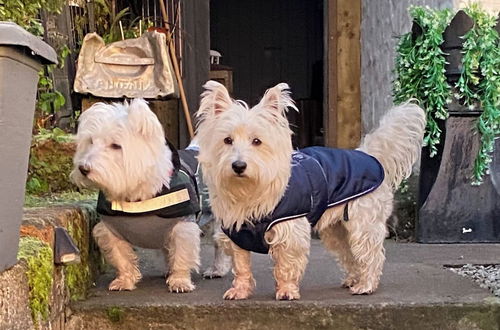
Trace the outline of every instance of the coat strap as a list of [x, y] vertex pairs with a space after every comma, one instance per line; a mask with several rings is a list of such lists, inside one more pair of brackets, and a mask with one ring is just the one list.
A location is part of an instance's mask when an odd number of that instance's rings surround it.
[[348, 202], [346, 203], [345, 204], [343, 215], [343, 220], [347, 222], [348, 220], [349, 222], [348, 209]]

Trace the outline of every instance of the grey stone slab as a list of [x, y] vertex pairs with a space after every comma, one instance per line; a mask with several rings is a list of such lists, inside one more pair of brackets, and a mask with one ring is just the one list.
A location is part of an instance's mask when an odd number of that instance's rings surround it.
[[[500, 250], [499, 244], [444, 245], [429, 245], [386, 242], [387, 258], [380, 287], [376, 293], [366, 296], [352, 296], [347, 289], [340, 288], [341, 273], [334, 260], [318, 241], [313, 240], [310, 261], [301, 286], [302, 300], [291, 303], [305, 306], [310, 304], [330, 306], [412, 306], [440, 304], [482, 304], [496, 300], [487, 290], [481, 288], [468, 279], [461, 277], [446, 269], [443, 265], [482, 264], [497, 263]], [[222, 301], [222, 294], [231, 286], [232, 274], [220, 279], [205, 280], [198, 273], [193, 278], [197, 288], [194, 292], [186, 294], [169, 293], [164, 282], [163, 258], [160, 253], [153, 251], [141, 250], [141, 266], [144, 277], [134, 292], [108, 292], [106, 286], [113, 277], [112, 272], [101, 277], [92, 291], [92, 298], [75, 306], [84, 309], [99, 306], [126, 306], [130, 307], [151, 306], [178, 306], [225, 305], [278, 305], [284, 303], [274, 301], [274, 280], [272, 276], [272, 262], [267, 255], [252, 255], [253, 269], [257, 284], [255, 294], [251, 299], [242, 302]], [[205, 242], [202, 247], [203, 269], [209, 265], [213, 258], [211, 245]]]

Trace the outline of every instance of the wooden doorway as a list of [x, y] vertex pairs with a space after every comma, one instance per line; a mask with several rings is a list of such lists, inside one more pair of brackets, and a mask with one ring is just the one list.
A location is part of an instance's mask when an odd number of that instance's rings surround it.
[[294, 145], [301, 147], [313, 145], [323, 145], [345, 148], [354, 148], [359, 144], [361, 137], [361, 105], [360, 78], [361, 62], [360, 53], [361, 0], [259, 0], [245, 1], [223, 0], [210, 0], [210, 48], [222, 53], [221, 63], [233, 69], [233, 97], [247, 101], [251, 105], [255, 104], [266, 89], [280, 82], [287, 82], [291, 86], [294, 97], [301, 111], [299, 115], [290, 113], [290, 121], [295, 132]]
[[357, 148], [361, 139], [361, 92], [360, 87], [361, 65], [361, 0], [325, 0], [325, 13], [326, 21], [325, 28], [327, 39], [327, 46], [325, 50], [325, 60], [327, 68], [325, 72], [324, 124], [325, 128], [325, 145], [340, 148]]
[[300, 111], [299, 115], [290, 111], [289, 118], [295, 132], [294, 144], [299, 147], [323, 144], [323, 117], [324, 27], [323, 23], [324, 11], [324, 0], [254, 0], [250, 1], [212, 0], [210, 4], [210, 21], [211, 49], [218, 51], [222, 54], [221, 64], [231, 67], [233, 71], [233, 93], [235, 98], [244, 100], [252, 106], [261, 98], [265, 90], [281, 82], [287, 82], [292, 90], [292, 95]]

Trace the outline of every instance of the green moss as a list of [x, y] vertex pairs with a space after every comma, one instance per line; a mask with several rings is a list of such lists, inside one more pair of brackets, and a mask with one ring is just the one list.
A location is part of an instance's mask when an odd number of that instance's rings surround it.
[[70, 293], [70, 299], [74, 301], [84, 299], [86, 295], [89, 285], [90, 271], [88, 265], [77, 264], [73, 264], [65, 267], [65, 281]]
[[492, 310], [488, 310], [484, 311], [472, 311], [464, 316], [461, 320], [461, 323], [465, 325], [470, 325], [469, 328], [471, 329], [475, 328], [482, 329], [498, 329], [498, 322], [499, 320], [498, 311]]
[[53, 265], [53, 252], [50, 246], [38, 239], [30, 237], [22, 237], [19, 246], [18, 259], [26, 261], [28, 268], [26, 272], [29, 288], [29, 304], [34, 322], [37, 323], [41, 320], [47, 320], [50, 312], [50, 302], [52, 287], [54, 266]]
[[24, 207], [34, 207], [49, 206], [65, 204], [76, 202], [87, 201], [91, 201], [94, 208], [98, 193], [96, 192], [98, 191], [88, 190], [85, 189], [79, 192], [73, 191], [64, 192], [60, 193], [47, 194], [40, 196], [26, 193], [25, 198]]
[[119, 307], [111, 307], [107, 309], [106, 313], [110, 321], [117, 323], [122, 321], [124, 317], [124, 310]]
[[64, 268], [66, 286], [68, 287], [71, 300], [78, 300], [86, 298], [87, 291], [92, 281], [92, 274], [90, 270], [89, 247], [89, 235], [87, 231], [87, 224], [83, 223], [75, 223], [79, 218], [69, 219], [67, 227], [68, 232], [80, 251], [81, 262], [78, 264], [73, 264], [69, 265]]

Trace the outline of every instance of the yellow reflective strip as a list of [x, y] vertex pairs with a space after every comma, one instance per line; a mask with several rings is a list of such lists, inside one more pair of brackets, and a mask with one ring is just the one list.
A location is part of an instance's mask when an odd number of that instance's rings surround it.
[[170, 206], [178, 204], [190, 200], [188, 191], [185, 187], [184, 189], [164, 195], [153, 198], [148, 200], [136, 202], [112, 201], [111, 204], [111, 209], [115, 211], [120, 211], [128, 213], [139, 213], [148, 212], [164, 208]]

